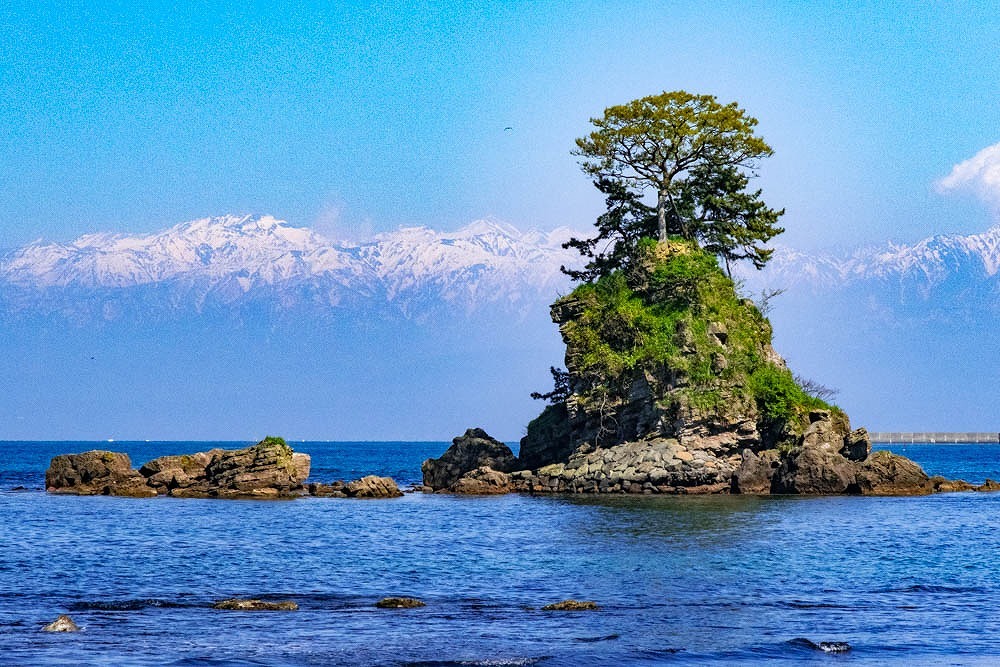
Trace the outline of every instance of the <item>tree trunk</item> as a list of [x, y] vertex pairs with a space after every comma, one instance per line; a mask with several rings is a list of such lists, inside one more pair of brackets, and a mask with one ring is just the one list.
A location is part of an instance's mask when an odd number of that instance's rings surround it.
[[658, 192], [657, 208], [658, 226], [658, 240], [662, 242], [667, 240], [666, 209], [667, 199], [665, 190], [661, 189]]

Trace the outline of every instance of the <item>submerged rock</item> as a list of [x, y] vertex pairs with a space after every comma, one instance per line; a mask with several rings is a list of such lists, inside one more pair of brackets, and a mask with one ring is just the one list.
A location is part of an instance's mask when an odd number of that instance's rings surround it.
[[580, 601], [573, 599], [569, 599], [547, 605], [542, 607], [542, 611], [577, 611], [598, 610], [599, 606], [593, 601]]
[[451, 445], [439, 459], [428, 459], [422, 463], [423, 483], [436, 491], [449, 488], [466, 474], [483, 467], [487, 467], [498, 472], [507, 473], [518, 469], [518, 461], [508, 446], [490, 436], [480, 428], [470, 428], [461, 436], [454, 438]]
[[391, 609], [398, 609], [417, 608], [427, 606], [424, 602], [416, 598], [404, 597], [386, 597], [376, 602], [374, 606], [378, 608]]
[[839, 654], [850, 652], [852, 648], [850, 644], [846, 642], [821, 642], [817, 643], [807, 638], [797, 638], [790, 641], [790, 644], [826, 653]]
[[46, 632], [78, 632], [80, 629], [78, 625], [67, 615], [60, 615], [56, 620], [44, 626], [42, 630]]
[[300, 607], [292, 600], [276, 601], [257, 599], [250, 599], [234, 598], [219, 601], [213, 604], [211, 608], [223, 610], [250, 611], [296, 611]]

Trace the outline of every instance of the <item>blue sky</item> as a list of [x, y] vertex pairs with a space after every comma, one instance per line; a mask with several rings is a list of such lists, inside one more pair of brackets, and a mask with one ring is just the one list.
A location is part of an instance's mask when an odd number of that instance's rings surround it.
[[777, 153], [761, 167], [767, 202], [787, 209], [785, 244], [806, 248], [916, 239], [937, 232], [975, 232], [993, 223], [993, 212], [977, 199], [975, 189], [934, 187], [956, 165], [1000, 141], [1000, 5], [993, 3], [832, 3], [506, 2], [355, 3], [162, 3], [3, 3], [0, 22], [0, 249], [42, 237], [61, 241], [94, 230], [151, 231], [180, 221], [229, 212], [268, 213], [345, 238], [416, 223], [448, 230], [488, 214], [522, 227], [590, 226], [601, 204], [570, 153], [574, 140], [606, 106], [663, 90], [684, 89], [742, 103]]

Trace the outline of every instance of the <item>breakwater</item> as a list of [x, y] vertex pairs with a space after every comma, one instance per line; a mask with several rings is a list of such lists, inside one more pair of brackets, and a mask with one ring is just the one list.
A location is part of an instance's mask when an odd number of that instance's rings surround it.
[[870, 432], [870, 436], [873, 443], [889, 444], [902, 443], [914, 444], [919, 443], [935, 444], [960, 443], [1000, 443], [1000, 433], [996, 432]]

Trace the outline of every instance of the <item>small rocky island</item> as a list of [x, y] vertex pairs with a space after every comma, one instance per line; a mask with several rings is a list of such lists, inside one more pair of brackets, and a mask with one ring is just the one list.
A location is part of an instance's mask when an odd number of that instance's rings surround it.
[[597, 218], [593, 235], [564, 243], [587, 259], [582, 269], [562, 269], [579, 285], [552, 305], [551, 313], [566, 346], [565, 370], [552, 369], [555, 386], [551, 392], [533, 395], [551, 403], [528, 427], [518, 456], [479, 430], [470, 430], [441, 457], [423, 463], [424, 485], [434, 491], [477, 492], [684, 494], [738, 493], [769, 494], [922, 494], [962, 485], [929, 478], [912, 460], [887, 452], [872, 453], [867, 431], [852, 429], [847, 413], [825, 401], [821, 385], [799, 381], [772, 347], [772, 328], [760, 306], [741, 296], [731, 276], [731, 266], [742, 261], [763, 269], [773, 253], [765, 244], [785, 230], [777, 224], [784, 211], [769, 207], [750, 185], [761, 161], [773, 151], [756, 132], [757, 121], [736, 104], [680, 90], [652, 95], [607, 108], [602, 116], [591, 119], [592, 131], [575, 142], [581, 166], [605, 198], [607, 210]]
[[53, 457], [46, 475], [46, 487], [49, 492], [79, 495], [105, 495], [135, 497], [153, 497], [159, 495], [185, 498], [258, 499], [294, 498], [304, 495], [349, 498], [389, 498], [403, 495], [391, 478], [368, 476], [351, 482], [315, 483], [304, 485], [310, 473], [311, 458], [308, 454], [294, 452], [282, 438], [268, 437], [255, 445], [239, 450], [214, 449], [189, 455], [163, 456], [148, 462], [136, 470], [126, 454], [99, 450]]
[[734, 284], [710, 254], [688, 241], [645, 242], [629, 267], [583, 285], [553, 304], [551, 313], [566, 345], [566, 374], [559, 374], [551, 403], [529, 425], [518, 455], [480, 429], [468, 429], [440, 458], [426, 460], [422, 467], [425, 489], [461, 493], [568, 493], [711, 494], [715, 493], [913, 495], [975, 488], [965, 483], [928, 477], [915, 462], [888, 451], [873, 452], [866, 429], [852, 429], [847, 414], [806, 391], [773, 348], [771, 324], [751, 300], [739, 298]]

